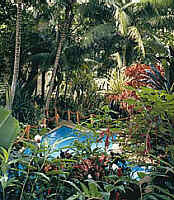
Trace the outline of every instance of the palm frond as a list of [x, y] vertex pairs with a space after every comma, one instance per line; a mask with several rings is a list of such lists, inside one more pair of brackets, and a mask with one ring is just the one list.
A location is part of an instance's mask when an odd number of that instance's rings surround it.
[[[159, 38], [156, 36], [152, 34], [151, 34], [148, 39], [147, 39], [144, 41], [143, 42], [145, 47], [148, 47], [148, 50], [151, 50], [155, 52], [158, 52], [158, 54], [163, 55], [168, 55], [168, 50], [165, 44], [166, 43], [161, 42]], [[147, 51], [146, 54], [148, 54]]]
[[128, 8], [128, 7], [135, 6], [135, 3], [137, 5], [141, 4], [137, 1], [138, 2], [134, 1], [132, 1], [128, 3], [122, 7], [122, 10], [124, 10]]
[[125, 35], [126, 34], [128, 29], [128, 25], [130, 24], [130, 20], [129, 17], [123, 9], [119, 8], [117, 8], [115, 16], [115, 18], [118, 22], [118, 26], [121, 33], [121, 34]]
[[8, 84], [3, 82], [0, 82], [0, 96], [6, 93], [6, 92], [8, 88]]
[[135, 39], [135, 40], [138, 44], [138, 46], [141, 51], [143, 56], [145, 57], [145, 50], [141, 35], [138, 29], [136, 28], [138, 27], [132, 26], [130, 27], [129, 28], [129, 37], [133, 39]]
[[174, 16], [173, 14], [170, 14], [162, 16], [157, 16], [153, 17], [146, 22], [149, 23], [154, 29], [154, 27], [161, 28], [167, 27], [168, 28], [173, 28], [174, 26], [173, 21], [174, 23]]
[[114, 59], [116, 60], [118, 64], [118, 68], [121, 69], [123, 66], [123, 62], [119, 53], [118, 52], [116, 53], [111, 55], [112, 58], [116, 58]]
[[140, 0], [140, 2], [145, 3], [149, 3], [156, 7], [164, 8], [173, 7], [174, 6], [173, 1], [174, 0]]
[[102, 0], [90, 0], [92, 1], [88, 1], [81, 3], [78, 9], [78, 11], [83, 18], [89, 18], [97, 21], [101, 21], [101, 22], [106, 20], [113, 16], [113, 14], [115, 11], [115, 1]]
[[93, 42], [98, 41], [104, 38], [108, 37], [112, 37], [113, 35], [114, 30], [113, 25], [108, 23], [109, 24], [101, 24], [97, 26], [90, 30], [87, 34], [83, 36], [82, 42], [82, 46], [90, 46]]

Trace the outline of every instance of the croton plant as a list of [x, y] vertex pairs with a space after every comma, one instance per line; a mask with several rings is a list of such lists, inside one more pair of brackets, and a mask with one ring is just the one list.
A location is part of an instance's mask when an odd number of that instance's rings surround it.
[[120, 93], [115, 94], [111, 94], [107, 95], [107, 99], [111, 102], [115, 101], [115, 102], [119, 103], [120, 108], [127, 111], [128, 114], [130, 114], [134, 112], [134, 105], [127, 105], [129, 104], [123, 101], [129, 99], [134, 99], [138, 100], [139, 98], [135, 90], [130, 90], [126, 88], [127, 85], [136, 89], [142, 87], [149, 87], [155, 89], [160, 89], [160, 85], [161, 86], [163, 82], [167, 81], [164, 76], [164, 70], [162, 66], [158, 65], [154, 66], [143, 64], [135, 64], [126, 68], [124, 72], [125, 74], [129, 79], [125, 81], [125, 87]]

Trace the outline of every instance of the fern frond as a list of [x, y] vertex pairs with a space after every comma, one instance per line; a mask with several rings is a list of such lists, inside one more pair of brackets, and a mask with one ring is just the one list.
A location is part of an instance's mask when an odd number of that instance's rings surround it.
[[138, 29], [136, 28], [138, 27], [132, 26], [130, 27], [129, 28], [129, 37], [133, 39], [135, 39], [135, 40], [138, 44], [138, 46], [141, 51], [143, 56], [145, 57], [145, 50], [141, 35]]

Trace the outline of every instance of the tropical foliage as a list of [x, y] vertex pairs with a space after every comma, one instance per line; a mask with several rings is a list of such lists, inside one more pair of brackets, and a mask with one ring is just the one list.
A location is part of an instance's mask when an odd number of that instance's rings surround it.
[[[15, 199], [23, 200], [27, 199], [38, 200], [54, 199], [109, 200], [170, 200], [174, 199], [174, 139], [173, 135], [174, 123], [174, 13], [174, 5], [173, 0], [141, 0], [137, 1], [127, 0], [50, 0], [15, 0], [0, 0], [0, 106], [0, 168], [0, 199], [6, 200]], [[71, 147], [74, 153], [69, 152], [70, 146], [62, 148], [57, 158], [50, 158], [50, 150], [53, 146], [46, 146], [38, 144], [39, 136], [49, 132], [49, 130], [56, 127], [62, 119], [75, 122], [80, 130], [88, 129], [92, 134], [90, 139], [82, 143], [75, 141]], [[104, 148], [92, 148], [93, 143], [100, 144], [104, 141]], [[119, 147], [114, 151], [109, 151], [110, 145]], [[140, 167], [144, 168], [143, 172], [135, 171]]]
[[5, 148], [9, 148], [13, 143], [16, 137], [19, 132], [19, 124], [17, 120], [12, 117], [11, 113], [7, 110], [3, 108], [0, 108], [0, 146], [1, 146]]

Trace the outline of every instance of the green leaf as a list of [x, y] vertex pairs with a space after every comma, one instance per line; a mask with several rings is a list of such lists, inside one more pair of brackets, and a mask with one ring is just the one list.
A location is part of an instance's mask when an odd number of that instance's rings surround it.
[[104, 200], [109, 200], [110, 198], [110, 193], [106, 192], [102, 192], [102, 197], [103, 195]]
[[9, 165], [15, 164], [21, 160], [22, 159], [15, 159], [8, 162]]
[[108, 184], [104, 186], [104, 189], [108, 192], [110, 192], [114, 190], [115, 188], [115, 186], [111, 184]]
[[91, 179], [89, 179], [85, 180], [90, 183], [92, 183], [96, 186], [95, 187], [99, 188], [100, 191], [102, 191], [102, 189], [97, 183], [97, 182]]
[[89, 191], [92, 197], [97, 196], [95, 195], [99, 193], [97, 192], [99, 192], [97, 187], [94, 183], [90, 182], [88, 183], [89, 189]]
[[80, 182], [81, 187], [83, 192], [87, 195], [89, 195], [89, 191], [87, 187], [84, 183]]
[[174, 199], [174, 195], [169, 193], [170, 192], [166, 189], [164, 189], [158, 186], [154, 185], [152, 187], [157, 189], [168, 196], [172, 197], [172, 199]]
[[2, 151], [3, 155], [1, 155], [1, 159], [5, 162], [7, 162], [9, 157], [9, 155], [7, 151], [7, 150], [2, 147], [0, 147]]
[[4, 146], [2, 147], [7, 148], [12, 144], [16, 137], [20, 129], [19, 128], [19, 122], [14, 118], [12, 116], [10, 111], [6, 109], [2, 108], [0, 108], [0, 146]]
[[67, 183], [74, 187], [77, 191], [81, 193], [81, 191], [74, 183], [70, 181], [62, 180], [62, 181]]
[[129, 28], [129, 37], [133, 39], [135, 39], [135, 40], [138, 44], [138, 46], [142, 53], [143, 57], [145, 57], [145, 50], [141, 35], [138, 29], [136, 28], [138, 27], [132, 26], [130, 27]]
[[61, 170], [50, 170], [52, 171], [48, 171], [47, 174], [50, 175], [56, 175], [58, 174], [61, 175], [59, 174], [63, 175], [67, 175], [71, 172], [65, 172]]
[[79, 194], [76, 194], [72, 196], [65, 200], [74, 200], [79, 198]]
[[[157, 198], [152, 194], [148, 195], [150, 194], [146, 195], [144, 199], [147, 200], [145, 199], [150, 200], [160, 200]], [[146, 199], [146, 197], [147, 197], [147, 198]]]
[[37, 172], [32, 173], [35, 174], [39, 176], [41, 176], [47, 180], [49, 182], [50, 181], [49, 177], [48, 177], [43, 173]]
[[146, 175], [147, 177], [147, 174], [143, 172], [137, 172], [138, 175], [141, 179], [145, 177]]
[[162, 200], [171, 200], [171, 198], [165, 195], [157, 194], [154, 195], [156, 196]]

